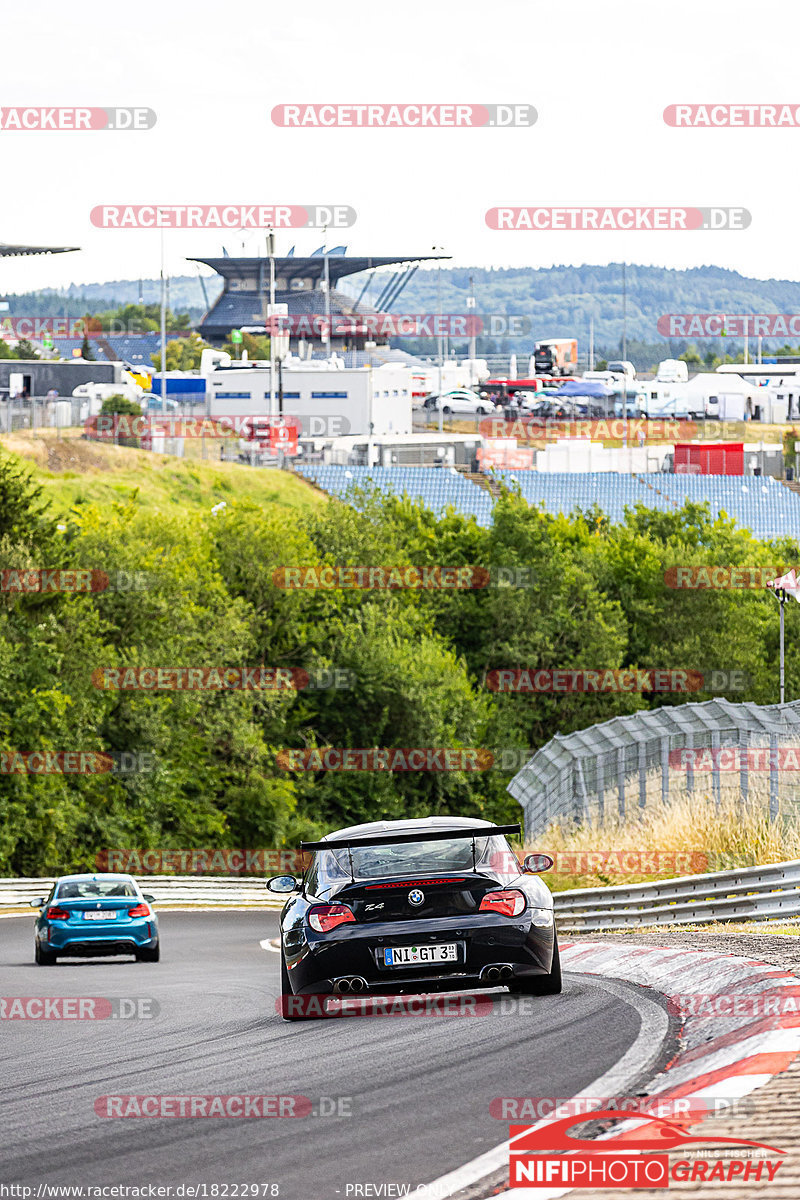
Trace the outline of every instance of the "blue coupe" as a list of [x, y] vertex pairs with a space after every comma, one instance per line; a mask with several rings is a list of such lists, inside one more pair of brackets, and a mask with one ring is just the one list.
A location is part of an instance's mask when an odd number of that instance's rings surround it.
[[152, 908], [153, 897], [142, 893], [136, 880], [128, 874], [66, 875], [56, 880], [49, 896], [32, 901], [32, 906], [41, 909], [35, 928], [35, 962], [40, 965], [54, 965], [59, 957], [90, 957], [132, 954], [138, 961], [159, 962], [159, 934], [157, 917]]

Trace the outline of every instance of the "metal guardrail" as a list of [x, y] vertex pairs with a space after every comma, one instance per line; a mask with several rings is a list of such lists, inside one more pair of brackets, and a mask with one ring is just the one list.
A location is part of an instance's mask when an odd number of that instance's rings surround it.
[[[557, 928], [564, 933], [648, 926], [800, 917], [800, 859], [787, 862], [639, 884], [571, 890], [553, 894]], [[283, 907], [284, 900], [266, 891], [264, 877], [157, 876], [138, 877], [139, 884], [159, 905], [196, 904], [214, 907], [247, 905], [266, 909]], [[0, 908], [25, 908], [33, 900], [48, 894], [54, 878], [12, 879], [0, 879]]]
[[[262, 908], [281, 908], [286, 901], [266, 890], [264, 877], [153, 876], [137, 877], [142, 891], [152, 896], [157, 905], [183, 903], [213, 906], [236, 905], [250, 905]], [[6, 878], [0, 880], [0, 908], [25, 908], [33, 900], [48, 894], [56, 878], [38, 878], [32, 879]]]
[[553, 894], [557, 928], [564, 932], [598, 931], [632, 927], [800, 917], [800, 859], [787, 862], [639, 884], [572, 890]]

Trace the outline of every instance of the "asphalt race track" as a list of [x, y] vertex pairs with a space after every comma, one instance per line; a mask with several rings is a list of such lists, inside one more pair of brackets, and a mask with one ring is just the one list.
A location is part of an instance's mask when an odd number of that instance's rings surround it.
[[[360, 1017], [287, 1024], [274, 1012], [279, 986], [279, 957], [258, 945], [278, 932], [277, 912], [161, 913], [162, 962], [142, 965], [128, 959], [65, 961], [47, 969], [33, 965], [32, 918], [0, 919], [1, 996], [153, 997], [161, 1010], [152, 1020], [2, 1020], [0, 1049], [3, 1180], [8, 1183], [39, 1184], [278, 1184], [258, 1192], [291, 1200], [325, 1200], [382, 1193], [354, 1189], [355, 1185], [419, 1185], [438, 1178], [505, 1140], [509, 1127], [489, 1114], [490, 1100], [498, 1096], [572, 1097], [611, 1069], [637, 1038], [641, 1023], [636, 1007], [583, 976], [567, 975], [562, 996], [526, 999], [526, 1012], [500, 1012], [501, 990], [492, 1014], [470, 1018]], [[94, 1100], [105, 1095], [299, 1095], [311, 1098], [314, 1115], [292, 1119], [182, 1118], [106, 1119], [95, 1114]]]

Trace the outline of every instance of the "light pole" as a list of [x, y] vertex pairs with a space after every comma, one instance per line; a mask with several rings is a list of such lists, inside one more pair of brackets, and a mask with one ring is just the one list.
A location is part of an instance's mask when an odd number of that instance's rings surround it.
[[327, 226], [323, 228], [324, 240], [323, 248], [324, 260], [325, 302], [325, 334], [329, 358], [332, 354], [331, 323], [330, 273], [329, 268], [329, 260], [327, 246]]
[[[442, 319], [441, 276], [441, 264], [437, 261], [437, 349], [438, 371], [438, 432], [443, 433], [443, 401], [442, 397], [443, 377], [443, 358]], [[432, 249], [434, 253], [443, 252], [443, 248], [435, 245]]]
[[275, 412], [274, 365], [275, 356], [274, 351], [274, 333], [271, 319], [274, 312], [275, 296], [274, 232], [270, 229], [267, 240], [269, 257], [269, 288], [270, 300], [269, 304], [270, 328], [270, 417], [274, 416]]
[[785, 631], [784, 612], [786, 600], [789, 595], [793, 595], [795, 599], [800, 601], [800, 584], [794, 569], [780, 578], [767, 582], [766, 586], [779, 602], [780, 608], [779, 641], [779, 683], [780, 705], [783, 706], [785, 702], [785, 654], [784, 639]]
[[467, 300], [467, 305], [469, 312], [469, 318], [471, 323], [470, 330], [469, 350], [470, 362], [469, 380], [471, 389], [473, 387], [476, 351], [476, 338], [474, 330], [475, 320], [475, 312], [474, 278], [471, 274], [469, 278], [470, 290], [470, 295]]
[[161, 265], [161, 297], [160, 314], [161, 374], [161, 401], [162, 413], [166, 416], [167, 407], [166, 402], [166, 287], [164, 227], [161, 225], [160, 232]]

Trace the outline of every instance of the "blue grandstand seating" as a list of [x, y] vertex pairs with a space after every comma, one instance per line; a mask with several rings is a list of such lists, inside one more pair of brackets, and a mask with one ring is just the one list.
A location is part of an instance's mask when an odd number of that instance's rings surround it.
[[310, 465], [297, 467], [298, 471], [331, 495], [343, 497], [352, 486], [365, 486], [370, 480], [381, 490], [400, 496], [406, 494], [413, 499], [421, 499], [429, 509], [440, 516], [450, 504], [461, 514], [474, 516], [480, 525], [487, 526], [491, 523], [491, 510], [493, 499], [490, 493], [470, 482], [452, 468], [404, 467], [400, 466], [367, 468], [363, 466]]
[[[577, 509], [585, 511], [596, 505], [614, 522], [624, 521], [625, 509], [641, 505], [664, 513], [681, 508], [686, 500], [708, 504], [713, 519], [724, 513], [761, 540], [787, 535], [800, 539], [800, 496], [771, 477], [650, 474], [645, 476], [608, 473], [543, 473], [526, 470], [498, 470], [495, 475], [509, 486], [518, 485], [523, 497], [531, 504], [543, 506], [549, 513], [569, 513]], [[473, 515], [481, 526], [490, 526], [493, 496], [454, 470], [419, 467], [378, 467], [327, 465], [298, 466], [297, 470], [331, 495], [343, 497], [353, 485], [365, 485], [369, 479], [381, 490], [420, 499], [438, 516], [451, 504], [460, 514]]]
[[[99, 337], [93, 334], [90, 338], [91, 349], [96, 361], [125, 361], [134, 366], [147, 366], [152, 368], [152, 355], [160, 352], [160, 333], [150, 333], [148, 334], [110, 334]], [[58, 354], [66, 359], [71, 359], [74, 351], [81, 351], [83, 338], [61, 338], [55, 337], [54, 346]], [[167, 341], [187, 334], [167, 333]]]

